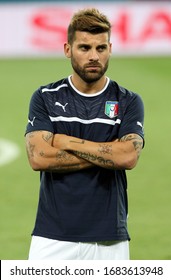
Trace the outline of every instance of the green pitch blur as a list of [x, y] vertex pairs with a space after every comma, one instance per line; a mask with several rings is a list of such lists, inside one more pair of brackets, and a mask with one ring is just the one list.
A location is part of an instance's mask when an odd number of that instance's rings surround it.
[[[128, 226], [131, 237], [130, 247], [131, 255], [131, 259], [144, 260], [160, 259], [164, 260], [171, 259], [171, 243], [170, 234], [171, 230], [170, 215], [171, 211], [170, 154], [170, 126], [171, 82], [170, 78], [171, 72], [171, 57], [157, 58], [117, 58], [113, 57], [110, 62], [109, 68], [107, 74], [111, 79], [115, 80], [121, 85], [141, 95], [144, 101], [145, 109], [145, 134], [146, 142], [137, 167], [133, 170], [127, 172], [128, 178], [129, 210]], [[0, 258], [6, 260], [27, 259], [31, 236], [31, 232], [34, 225], [39, 191], [39, 173], [32, 171], [29, 165], [25, 151], [24, 136], [30, 98], [35, 89], [50, 82], [63, 78], [71, 73], [70, 61], [64, 58], [52, 58], [50, 59], [8, 59], [0, 60], [0, 66], [1, 88], [0, 101], [1, 129], [0, 138], [4, 138], [12, 141], [19, 145], [21, 152], [19, 158], [9, 164], [0, 167], [0, 249]]]

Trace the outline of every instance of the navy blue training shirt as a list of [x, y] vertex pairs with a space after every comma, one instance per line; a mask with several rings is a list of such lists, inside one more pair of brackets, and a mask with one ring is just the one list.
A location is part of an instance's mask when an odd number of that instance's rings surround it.
[[[109, 170], [97, 166], [92, 168], [68, 173], [44, 172], [40, 172], [40, 194], [36, 220], [33, 235], [59, 240], [82, 242], [93, 242], [115, 240], [130, 240], [127, 228], [127, 216], [128, 212], [127, 193], [127, 182], [125, 170]], [[41, 87], [33, 94], [30, 102], [29, 115], [29, 121], [26, 129], [26, 133], [43, 130], [48, 131], [54, 134], [64, 134], [96, 142], [107, 142], [131, 133], [135, 133], [144, 138], [143, 128], [144, 114], [144, 109], [142, 100], [139, 95], [119, 86], [116, 82], [107, 78], [107, 82], [103, 90], [95, 94], [85, 94], [78, 91], [73, 85], [70, 77], [58, 81]]]

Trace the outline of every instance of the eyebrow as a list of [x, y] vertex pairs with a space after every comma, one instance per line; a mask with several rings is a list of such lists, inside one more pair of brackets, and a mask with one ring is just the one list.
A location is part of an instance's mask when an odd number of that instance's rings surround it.
[[[89, 44], [84, 43], [80, 43], [79, 45], [78, 43], [78, 47], [87, 47], [91, 48], [91, 45]], [[97, 45], [96, 49], [97, 48], [102, 47], [106, 47], [109, 45], [105, 43]]]

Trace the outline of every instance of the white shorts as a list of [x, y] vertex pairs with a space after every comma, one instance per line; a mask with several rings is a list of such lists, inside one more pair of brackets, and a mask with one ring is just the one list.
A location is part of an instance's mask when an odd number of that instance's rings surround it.
[[71, 242], [54, 240], [42, 237], [37, 236], [33, 236], [32, 238], [29, 255], [29, 260], [129, 260], [129, 241], [115, 241], [91, 242]]

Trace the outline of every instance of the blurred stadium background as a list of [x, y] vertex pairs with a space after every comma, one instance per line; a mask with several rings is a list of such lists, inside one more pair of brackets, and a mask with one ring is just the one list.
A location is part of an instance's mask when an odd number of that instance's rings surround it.
[[[170, 168], [171, 164], [170, 145], [170, 133], [171, 123], [170, 119], [171, 89], [171, 8], [170, 1], [124, 1], [106, 1], [104, 11], [112, 18], [114, 27], [112, 35], [113, 45], [113, 54], [107, 74], [121, 85], [138, 93], [142, 96], [145, 106], [145, 126], [146, 144], [137, 167], [133, 170], [128, 172], [129, 214], [129, 231], [132, 239], [130, 243], [131, 251], [131, 259], [138, 260], [171, 260], [171, 223], [170, 219], [171, 207], [171, 197]], [[1, 91], [0, 98], [1, 131], [0, 136], [0, 258], [6, 260], [23, 260], [27, 259], [32, 230], [35, 218], [39, 191], [39, 174], [32, 171], [28, 164], [24, 142], [24, 135], [30, 98], [34, 90], [40, 86], [67, 76], [72, 72], [69, 61], [63, 57], [61, 46], [65, 38], [66, 26], [72, 11], [82, 6], [79, 1], [33, 1], [0, 1], [0, 87]], [[86, 7], [90, 5], [104, 8], [103, 1], [86, 1]], [[59, 10], [63, 12], [66, 18], [62, 15], [58, 15]]]

